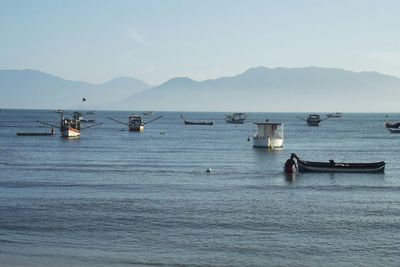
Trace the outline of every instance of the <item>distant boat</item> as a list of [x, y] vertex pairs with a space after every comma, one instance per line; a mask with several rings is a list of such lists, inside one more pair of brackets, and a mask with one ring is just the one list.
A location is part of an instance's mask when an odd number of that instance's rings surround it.
[[303, 120], [306, 121], [308, 126], [319, 126], [320, 122], [329, 118], [327, 116], [325, 119], [321, 119], [320, 115], [316, 114], [310, 114], [306, 119], [299, 117], [298, 118]]
[[258, 130], [257, 134], [253, 136], [253, 147], [258, 148], [266, 148], [271, 149], [282, 148], [283, 146], [283, 139], [284, 141], [283, 132], [283, 123], [266, 122], [263, 122], [259, 123], [253, 123], [257, 125]]
[[58, 110], [53, 111], [56, 113], [62, 113], [64, 111], [62, 109], [58, 109]]
[[80, 120], [83, 123], [95, 123], [96, 121], [97, 120], [93, 117], [94, 116], [95, 112], [94, 111], [88, 112], [85, 114], [93, 115], [89, 120], [88, 118], [85, 119], [82, 113], [83, 112], [75, 111], [73, 114], [73, 118], [76, 119]]
[[145, 123], [140, 115], [130, 115], [128, 119], [128, 123], [125, 123], [121, 121], [109, 117], [107, 118], [114, 121], [128, 126], [128, 130], [131, 131], [135, 131], [140, 132], [144, 131], [144, 125], [152, 122], [163, 117], [164, 116], [160, 116]]
[[329, 118], [341, 118], [342, 117], [342, 113], [338, 112], [334, 113], [330, 113], [325, 115]]
[[385, 123], [385, 127], [388, 128], [393, 128], [391, 129], [396, 128], [400, 128], [400, 122], [393, 123], [386, 121]]
[[385, 164], [384, 160], [380, 162], [366, 163], [352, 163], [334, 162], [332, 159], [328, 162], [320, 162], [304, 161], [299, 158], [295, 153], [290, 154], [296, 159], [297, 167], [299, 172], [384, 172]]
[[50, 133], [42, 132], [17, 132], [17, 135], [20, 136], [48, 136], [55, 135], [55, 130], [52, 126]]
[[187, 125], [212, 125], [215, 123], [212, 121], [190, 121], [186, 120], [181, 114], [181, 118], [184, 120], [184, 124]]
[[225, 115], [225, 121], [228, 123], [239, 124], [243, 124], [246, 119], [247, 115], [246, 113], [234, 113], [230, 115]]
[[142, 115], [149, 116], [154, 115], [154, 112], [152, 111], [147, 111], [142, 113], [144, 114]]

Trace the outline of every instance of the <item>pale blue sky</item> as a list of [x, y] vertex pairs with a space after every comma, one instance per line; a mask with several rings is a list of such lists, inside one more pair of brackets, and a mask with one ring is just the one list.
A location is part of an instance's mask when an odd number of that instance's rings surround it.
[[195, 1], [161, 0], [157, 1], [87, 0], [34, 0], [0, 0], [0, 69], [36, 69], [69, 79], [100, 83], [119, 76], [134, 77], [155, 85], [177, 76], [187, 76], [198, 80], [235, 75], [253, 66], [282, 67], [322, 66], [343, 68], [356, 71], [369, 70], [400, 76], [400, 1], [369, 1], [355, 0], [333, 1], [270, 1], [264, 0], [230, 1]]

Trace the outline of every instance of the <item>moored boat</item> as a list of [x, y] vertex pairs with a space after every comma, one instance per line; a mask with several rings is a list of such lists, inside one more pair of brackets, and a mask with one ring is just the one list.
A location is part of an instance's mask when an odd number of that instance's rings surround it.
[[290, 154], [296, 161], [297, 168], [299, 172], [373, 172], [384, 172], [385, 165], [384, 161], [368, 163], [354, 163], [334, 162], [332, 159], [327, 162], [321, 162], [305, 161], [301, 159], [294, 153]]
[[258, 131], [256, 135], [253, 136], [253, 147], [258, 148], [278, 149], [283, 147], [283, 123], [265, 122], [261, 122], [259, 123], [253, 123], [257, 125], [257, 127]]
[[116, 119], [109, 117], [107, 118], [109, 119], [122, 124], [128, 126], [128, 130], [131, 131], [141, 132], [144, 131], [144, 125], [154, 121], [163, 117], [164, 116], [160, 116], [151, 120], [145, 123], [140, 115], [130, 115], [128, 119], [128, 123], [125, 123]]
[[82, 122], [78, 119], [74, 118], [65, 118], [63, 115], [63, 113], [61, 113], [61, 121], [60, 130], [63, 137], [70, 138], [76, 138], [80, 137], [81, 123]]
[[190, 121], [186, 120], [181, 114], [181, 118], [184, 120], [184, 124], [187, 125], [213, 125], [214, 123], [214, 121]]
[[342, 117], [342, 113], [338, 112], [334, 112], [336, 113], [329, 113], [325, 115], [329, 118], [340, 118]]
[[243, 124], [246, 119], [247, 115], [246, 113], [232, 113], [234, 114], [226, 115], [225, 116], [225, 121], [228, 123], [239, 124]]
[[308, 126], [319, 126], [320, 122], [325, 120], [329, 118], [327, 117], [323, 119], [321, 119], [320, 115], [316, 114], [310, 114], [306, 119], [299, 117], [298, 118], [303, 120], [306, 121]]
[[133, 116], [129, 116], [128, 123], [129, 132], [130, 131], [138, 131], [140, 132], [144, 130], [144, 123], [141, 116], [137, 115], [131, 115]]

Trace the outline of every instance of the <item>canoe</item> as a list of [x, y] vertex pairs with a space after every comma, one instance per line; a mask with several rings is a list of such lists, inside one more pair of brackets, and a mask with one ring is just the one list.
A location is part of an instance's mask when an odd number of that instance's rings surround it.
[[380, 162], [366, 163], [354, 163], [334, 162], [332, 159], [328, 162], [319, 162], [305, 161], [300, 159], [296, 154], [292, 153], [292, 156], [296, 159], [297, 167], [299, 172], [384, 172], [385, 164], [384, 160]]
[[184, 124], [187, 125], [213, 125], [213, 121], [186, 121], [185, 119]]
[[54, 135], [54, 133], [47, 133], [31, 132], [18, 132], [17, 135], [20, 136], [47, 136]]
[[212, 121], [190, 121], [186, 120], [181, 114], [181, 118], [183, 119], [185, 125], [212, 125], [215, 123]]

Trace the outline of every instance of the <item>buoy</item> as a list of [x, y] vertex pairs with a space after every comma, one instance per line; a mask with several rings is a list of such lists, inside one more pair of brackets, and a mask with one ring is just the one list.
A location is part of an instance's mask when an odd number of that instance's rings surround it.
[[250, 141], [250, 137], [248, 137], [247, 141]]
[[212, 169], [211, 168], [207, 168], [206, 171], [207, 173], [211, 173], [212, 171]]

